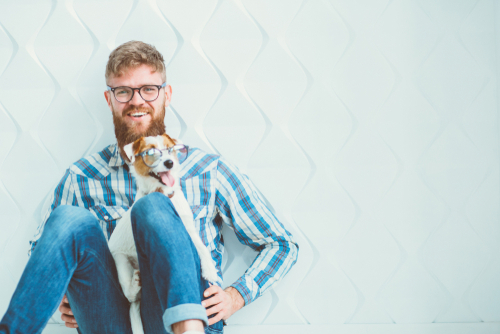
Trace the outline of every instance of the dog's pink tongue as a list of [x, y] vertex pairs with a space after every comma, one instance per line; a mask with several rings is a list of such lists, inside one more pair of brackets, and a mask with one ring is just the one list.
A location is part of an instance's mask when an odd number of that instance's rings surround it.
[[175, 182], [175, 181], [173, 177], [170, 172], [163, 172], [159, 174], [163, 183], [168, 186], [172, 188]]

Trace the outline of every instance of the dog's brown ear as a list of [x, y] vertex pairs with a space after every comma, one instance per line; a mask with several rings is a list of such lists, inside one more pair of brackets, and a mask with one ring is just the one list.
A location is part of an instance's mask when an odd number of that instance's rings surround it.
[[173, 146], [177, 144], [183, 144], [181, 140], [180, 139], [176, 139], [172, 138], [166, 134], [162, 135], [167, 138], [164, 144], [168, 147]]
[[126, 145], [124, 147], [124, 151], [130, 163], [134, 163], [135, 159], [135, 154], [136, 156], [139, 152], [144, 140], [143, 136], [134, 142]]
[[166, 147], [170, 147], [175, 145], [176, 144], [176, 140], [171, 138], [169, 135], [165, 134], [162, 135], [162, 136], [164, 140], [164, 144]]

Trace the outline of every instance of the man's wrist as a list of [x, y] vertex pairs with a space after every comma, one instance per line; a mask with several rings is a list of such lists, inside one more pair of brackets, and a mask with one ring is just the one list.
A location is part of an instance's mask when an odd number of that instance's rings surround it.
[[245, 306], [245, 302], [242, 296], [239, 292], [238, 290], [231, 286], [226, 288], [224, 291], [227, 292], [230, 296], [232, 300], [233, 308], [234, 312], [238, 311], [239, 310], [244, 306]]

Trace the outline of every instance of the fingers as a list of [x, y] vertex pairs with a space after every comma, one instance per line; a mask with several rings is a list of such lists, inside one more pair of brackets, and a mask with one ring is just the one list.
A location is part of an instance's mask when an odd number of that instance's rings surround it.
[[61, 318], [65, 323], [76, 323], [76, 321], [74, 317], [72, 316], [67, 315], [63, 314], [62, 313]]
[[223, 308], [223, 304], [221, 303], [218, 304], [206, 310], [207, 314], [207, 317], [213, 314], [220, 312]]
[[220, 312], [215, 316], [214, 317], [209, 319], [209, 325], [211, 325], [219, 321], [223, 318], [223, 311]]
[[69, 315], [73, 315], [73, 314], [69, 305], [70, 304], [62, 303], [61, 303], [59, 307], [59, 311], [64, 314]]
[[76, 322], [76, 319], [72, 316], [65, 314], [61, 314], [61, 319], [65, 322], [65, 326], [71, 328], [77, 328], [78, 326]]
[[204, 291], [204, 297], [208, 297], [215, 294], [220, 293], [222, 290], [223, 292], [222, 288], [217, 285], [211, 285], [209, 288]]
[[75, 323], [70, 323], [66, 322], [65, 325], [66, 327], [71, 328], [76, 328], [79, 326]]
[[217, 294], [212, 297], [206, 300], [202, 301], [202, 306], [206, 308], [210, 306], [218, 304], [222, 302], [223, 300], [220, 294]]
[[64, 295], [59, 307], [59, 311], [63, 314], [61, 314], [61, 319], [65, 322], [65, 326], [71, 328], [77, 328], [78, 326], [72, 312], [66, 295]]
[[202, 306], [207, 308], [207, 316], [215, 315], [207, 320], [209, 320], [209, 326], [223, 319], [226, 314], [228, 314], [228, 309], [230, 306], [227, 298], [229, 297], [221, 287], [217, 285], [212, 285], [203, 292], [205, 297], [213, 296], [203, 301], [202, 302]]

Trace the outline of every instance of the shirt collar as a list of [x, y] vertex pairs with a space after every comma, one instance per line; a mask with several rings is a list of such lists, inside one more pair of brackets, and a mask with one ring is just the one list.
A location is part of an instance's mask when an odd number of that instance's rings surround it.
[[112, 154], [111, 158], [109, 162], [109, 166], [112, 167], [119, 167], [124, 165], [125, 163], [120, 153], [120, 151], [117, 144], [114, 144], [114, 149], [112, 149]]

